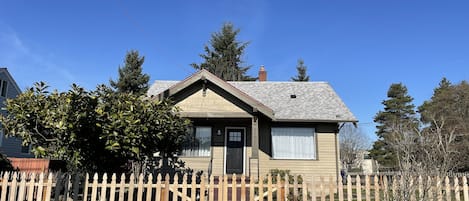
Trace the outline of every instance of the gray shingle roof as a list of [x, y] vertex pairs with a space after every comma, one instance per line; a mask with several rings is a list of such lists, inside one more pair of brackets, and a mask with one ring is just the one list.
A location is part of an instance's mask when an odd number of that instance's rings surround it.
[[[355, 117], [328, 83], [324, 82], [273, 82], [267, 81], [265, 82], [227, 82], [230, 84], [266, 106], [273, 109], [276, 121], [321, 121], [344, 122], [357, 122]], [[150, 88], [147, 94], [150, 96], [160, 94], [165, 90], [178, 83], [178, 81], [156, 81]], [[292, 98], [293, 94], [297, 98]]]

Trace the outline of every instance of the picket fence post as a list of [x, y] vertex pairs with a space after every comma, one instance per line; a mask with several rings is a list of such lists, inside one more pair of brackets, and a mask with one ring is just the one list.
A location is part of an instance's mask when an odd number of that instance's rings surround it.
[[461, 177], [463, 178], [463, 189], [464, 201], [469, 201], [469, 195], [468, 188], [467, 177], [465, 176]]
[[[184, 201], [186, 201], [187, 197], [186, 198], [187, 192], [187, 175], [185, 174], [183, 174], [182, 187], [182, 194], [181, 199]], [[178, 190], [177, 192], [179, 192]]]
[[232, 177], [231, 192], [232, 196], [231, 200], [237, 200], [237, 183], [236, 178], [237, 180], [236, 174], [233, 174]]
[[[195, 172], [193, 175], [192, 173], [191, 186], [191, 201], [196, 201], [196, 190], [197, 180], [196, 180], [197, 178]], [[200, 190], [200, 196], [202, 196], [202, 193], [205, 191]]]
[[170, 184], [170, 178], [169, 174], [166, 174], [165, 177], [164, 192], [163, 199], [161, 199], [165, 201], [169, 200]]
[[433, 195], [432, 183], [433, 183], [431, 178], [429, 175], [427, 178], [427, 183], [428, 195], [428, 199], [429, 199], [433, 200], [434, 196]]
[[202, 175], [200, 185], [201, 186], [200, 189], [200, 197], [199, 201], [205, 201], [206, 197], [205, 196], [206, 186], [205, 181], [206, 183], [206, 176], [204, 175]]
[[102, 177], [101, 186], [101, 190], [100, 195], [101, 193], [100, 200], [101, 201], [106, 201], [106, 196], [107, 186], [107, 182], [108, 176], [107, 178], [107, 173], [103, 173], [105, 174]]
[[45, 197], [43, 200], [48, 201], [50, 201], [51, 196], [52, 186], [53, 173], [49, 173], [47, 180], [46, 188], [46, 192]]
[[380, 199], [380, 194], [379, 190], [380, 192], [379, 183], [379, 177], [378, 175], [374, 175], [374, 197], [375, 201], [379, 201]]
[[179, 182], [179, 178], [178, 174], [175, 174], [173, 178], [174, 178], [173, 181], [173, 186], [172, 184], [173, 188], [172, 189], [173, 201], [178, 201], [178, 194], [177, 196]]
[[259, 176], [258, 187], [258, 199], [259, 197], [258, 201], [259, 200], [261, 199], [261, 195], [264, 193], [263, 180], [264, 179], [262, 175]]
[[316, 177], [312, 176], [311, 179], [311, 191], [312, 201], [316, 201], [316, 185], [314, 180], [315, 180], [314, 178]]
[[253, 177], [251, 180], [250, 178], [249, 188], [250, 186], [250, 191], [249, 200], [254, 200], [255, 196], [254, 189], [255, 191], [254, 181], [255, 181]]
[[33, 201], [34, 191], [35, 181], [36, 177], [36, 173], [32, 173], [30, 176], [30, 179], [28, 183], [28, 191], [27, 200], [29, 201]]
[[268, 188], [267, 187], [268, 195], [268, 201], [272, 201], [273, 197], [272, 188], [272, 175], [270, 174], [268, 174], [267, 182]]
[[451, 192], [450, 185], [450, 181], [448, 176], [446, 176], [445, 179], [445, 188], [446, 200], [449, 201], [451, 200]]
[[214, 177], [212, 174], [209, 179], [209, 200], [214, 200], [215, 197], [214, 192], [214, 188], [215, 184], [214, 181]]
[[109, 201], [115, 201], [115, 197], [116, 185], [116, 175], [114, 172], [111, 177], [110, 192], [110, 196]]
[[282, 179], [280, 175], [281, 174], [277, 174], [276, 179], [277, 192], [276, 193], [277, 200], [283, 200], [282, 197], [282, 192], [284, 192], [284, 190], [282, 184], [283, 183], [285, 183], [280, 180]]
[[[241, 177], [241, 190], [240, 188], [241, 192], [240, 199], [241, 201], [245, 201], [246, 199], [246, 180], [245, 182], [246, 176], [243, 174]], [[280, 198], [279, 195], [278, 198]]]
[[125, 185], [126, 181], [125, 183], [126, 177], [124, 173], [120, 175], [122, 176], [121, 177], [119, 185], [119, 201], [124, 201], [125, 191]]

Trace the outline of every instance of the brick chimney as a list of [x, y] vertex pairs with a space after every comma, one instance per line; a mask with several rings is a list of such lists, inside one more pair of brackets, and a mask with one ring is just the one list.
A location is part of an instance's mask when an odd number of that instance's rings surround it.
[[267, 81], [267, 72], [265, 70], [264, 65], [261, 65], [260, 68], [259, 72], [258, 79], [260, 82], [265, 81]]

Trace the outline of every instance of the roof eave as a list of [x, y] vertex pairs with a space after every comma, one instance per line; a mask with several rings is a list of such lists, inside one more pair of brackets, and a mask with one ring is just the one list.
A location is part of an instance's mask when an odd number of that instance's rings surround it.
[[317, 122], [318, 123], [339, 123], [343, 122], [352, 123], [356, 123], [359, 121], [355, 119], [337, 119], [333, 120], [329, 119], [276, 119], [275, 122], [298, 122], [313, 123]]

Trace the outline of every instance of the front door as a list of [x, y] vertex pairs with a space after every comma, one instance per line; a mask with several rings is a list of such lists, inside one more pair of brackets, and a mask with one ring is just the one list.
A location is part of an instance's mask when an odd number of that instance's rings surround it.
[[226, 139], [226, 152], [225, 159], [226, 169], [226, 174], [241, 174], [243, 173], [244, 165], [244, 152], [245, 130], [242, 128], [227, 128]]

